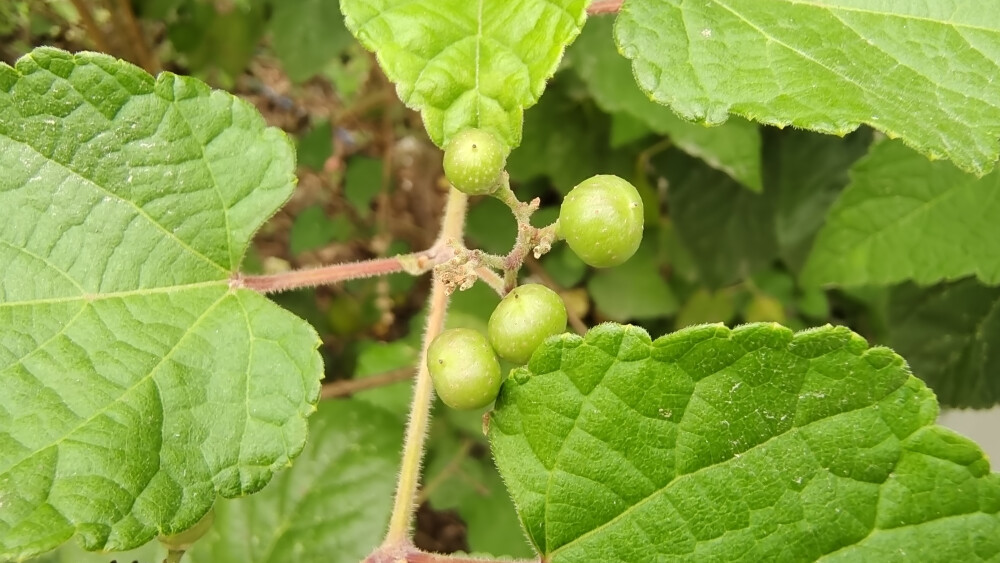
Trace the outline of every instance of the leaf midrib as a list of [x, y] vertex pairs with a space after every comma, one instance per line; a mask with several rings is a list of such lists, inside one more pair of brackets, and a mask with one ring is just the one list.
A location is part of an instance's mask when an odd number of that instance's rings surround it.
[[[228, 274], [229, 269], [209, 258], [155, 220], [142, 208], [132, 201], [110, 191], [89, 178], [84, 176], [64, 163], [49, 158], [33, 146], [6, 136], [2, 136], [13, 144], [19, 146], [27, 148], [45, 162], [51, 163], [107, 197], [123, 203], [130, 207], [140, 216], [156, 229], [196, 257], [209, 264], [214, 268]], [[231, 248], [227, 248], [227, 254], [231, 260]], [[227, 229], [227, 240], [230, 235]], [[217, 184], [214, 189], [218, 190]]]
[[195, 283], [124, 291], [91, 294], [87, 293], [72, 296], [22, 301], [0, 301], [0, 309], [8, 308], [80, 302], [90, 302], [125, 298], [135, 296], [141, 296], [164, 295], [217, 286], [228, 287], [229, 279], [221, 279]]

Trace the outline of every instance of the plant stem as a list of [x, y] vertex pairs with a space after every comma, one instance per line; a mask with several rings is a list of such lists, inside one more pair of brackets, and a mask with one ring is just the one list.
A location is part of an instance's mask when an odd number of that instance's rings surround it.
[[587, 10], [588, 15], [595, 15], [617, 13], [624, 2], [624, 0], [595, 0], [588, 5]]
[[[416, 505], [415, 501], [418, 487], [425, 440], [429, 426], [433, 394], [432, 383], [426, 365], [426, 358], [429, 345], [443, 330], [448, 302], [447, 287], [435, 273], [429, 305], [429, 311], [415, 386], [409, 421], [407, 426], [400, 471], [392, 513], [383, 546], [388, 547], [404, 545], [408, 542]], [[438, 240], [434, 247], [461, 240], [463, 231], [468, 196], [452, 188], [449, 194]]]
[[338, 264], [316, 268], [297, 270], [275, 274], [238, 277], [231, 282], [231, 286], [255, 290], [261, 293], [269, 293], [336, 283], [343, 281], [370, 277], [403, 271], [403, 265], [398, 257], [392, 257], [356, 262]]
[[504, 280], [495, 272], [489, 268], [485, 267], [478, 267], [476, 271], [480, 279], [487, 284], [502, 298], [505, 294]]
[[155, 76], [161, 69], [160, 62], [147, 43], [132, 9], [130, 0], [117, 0], [117, 7], [124, 22], [124, 26], [128, 35], [138, 62], [146, 71]]
[[443, 245], [436, 244], [425, 251], [405, 255], [332, 265], [317, 268], [298, 270], [277, 274], [245, 276], [241, 274], [234, 276], [230, 283], [230, 287], [251, 289], [263, 293], [268, 293], [331, 284], [344, 281], [371, 277], [404, 271], [416, 275], [428, 271], [436, 265], [452, 257], [452, 251]]
[[169, 550], [165, 559], [164, 558], [164, 563], [181, 563], [185, 550]]
[[103, 33], [97, 24], [84, 0], [70, 0], [76, 10], [84, 27], [96, 50], [105, 53], [110, 54], [109, 46]]
[[364, 378], [337, 381], [322, 385], [321, 399], [324, 400], [348, 396], [358, 392], [406, 380], [413, 378], [413, 369], [407, 367]]

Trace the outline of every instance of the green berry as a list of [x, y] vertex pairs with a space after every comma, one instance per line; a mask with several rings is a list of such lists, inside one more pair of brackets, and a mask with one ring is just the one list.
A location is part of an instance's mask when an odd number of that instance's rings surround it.
[[168, 550], [181, 551], [185, 551], [191, 548], [194, 543], [205, 535], [211, 528], [214, 522], [214, 507], [192, 527], [184, 531], [174, 535], [166, 536], [160, 535], [159, 540]]
[[482, 195], [491, 193], [497, 189], [506, 162], [506, 152], [502, 143], [492, 132], [478, 129], [466, 129], [453, 136], [445, 148], [443, 164], [446, 177], [455, 188], [469, 195]]
[[546, 338], [564, 332], [567, 321], [567, 314], [565, 306], [559, 295], [547, 287], [537, 284], [528, 284], [515, 288], [502, 299], [493, 312], [488, 323], [489, 338], [494, 350], [503, 358], [518, 364], [525, 364], [531, 355]]
[[464, 410], [483, 408], [494, 401], [499, 391], [501, 380], [500, 366], [495, 354], [484, 336], [477, 331], [470, 329], [451, 329], [441, 333], [429, 346], [427, 356], [427, 366], [434, 384], [435, 390], [444, 403], [453, 408]]
[[611, 175], [597, 175], [583, 181], [571, 190], [562, 203], [559, 216], [559, 234], [582, 260], [591, 266], [603, 268], [619, 265], [629, 259], [637, 250], [641, 242], [643, 229], [643, 203], [635, 187], [624, 179]]

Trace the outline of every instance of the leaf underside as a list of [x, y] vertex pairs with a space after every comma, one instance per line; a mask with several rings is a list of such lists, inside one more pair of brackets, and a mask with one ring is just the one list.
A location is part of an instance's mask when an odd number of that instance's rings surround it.
[[994, 80], [1000, 73], [1000, 13], [993, 0], [915, 2], [902, 0], [873, 3], [867, 0], [804, 1], [800, 0], [709, 0], [701, 3], [678, 0], [628, 0], [616, 21], [616, 39], [624, 55], [632, 60], [636, 81], [655, 101], [667, 105], [683, 117], [712, 124], [724, 122], [730, 113], [768, 124], [798, 127], [842, 136], [865, 123], [933, 158], [948, 158], [964, 170], [981, 176], [993, 169], [1000, 149], [1000, 90]]
[[139, 68], [103, 55], [38, 48], [11, 67], [0, 64], [0, 207], [10, 214], [0, 224], [0, 410], [0, 558], [19, 559], [54, 548], [77, 533], [86, 549], [123, 550], [143, 544], [160, 532], [177, 533], [199, 521], [219, 495], [231, 497], [257, 492], [304, 447], [307, 415], [314, 410], [322, 370], [316, 333], [305, 323], [254, 292], [229, 287], [253, 233], [293, 192], [294, 155], [290, 143], [279, 130], [268, 128], [252, 106], [194, 80], [165, 73], [154, 79]]
[[1000, 557], [1000, 479], [975, 443], [933, 423], [939, 411], [932, 392], [909, 372], [904, 360], [887, 348], [869, 348], [863, 339], [845, 328], [829, 326], [797, 333], [774, 324], [750, 324], [731, 330], [717, 324], [691, 327], [653, 341], [636, 327], [607, 324], [591, 329], [584, 339], [570, 334], [551, 338], [537, 350], [527, 366], [514, 371], [505, 383], [490, 422], [489, 434], [495, 458], [531, 539], [547, 561], [913, 561], [985, 561]]
[[520, 145], [524, 109], [536, 103], [558, 64], [564, 49], [578, 34], [584, 23], [587, 0], [341, 0], [341, 6], [348, 28], [364, 46], [375, 53], [388, 78], [395, 83], [401, 100], [408, 106], [421, 112], [429, 136], [439, 146], [444, 146], [452, 135], [466, 128], [474, 127], [493, 131], [510, 149]]

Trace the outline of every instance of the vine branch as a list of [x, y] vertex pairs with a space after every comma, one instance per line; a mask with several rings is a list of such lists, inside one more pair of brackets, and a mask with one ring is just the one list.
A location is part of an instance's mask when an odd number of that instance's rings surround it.
[[[433, 393], [433, 386], [426, 364], [427, 351], [430, 344], [443, 330], [448, 301], [447, 286], [439, 273], [435, 272], [429, 304], [429, 311], [406, 433], [399, 478], [388, 530], [382, 547], [377, 551], [388, 553], [410, 545], [409, 537], [416, 506], [416, 499], [427, 431], [429, 427]], [[446, 246], [462, 238], [468, 196], [452, 188], [449, 193], [440, 234], [434, 247]]]
[[324, 384], [321, 391], [321, 399], [325, 400], [348, 396], [358, 392], [391, 384], [413, 378], [413, 368], [406, 367], [365, 378], [342, 380]]
[[596, 15], [616, 13], [620, 10], [624, 0], [595, 0], [588, 5], [587, 10], [588, 15]]
[[110, 50], [105, 35], [97, 24], [84, 0], [70, 0], [76, 10], [80, 18], [81, 23], [86, 30], [89, 37], [94, 44], [96, 50], [101, 52], [110, 54]]

